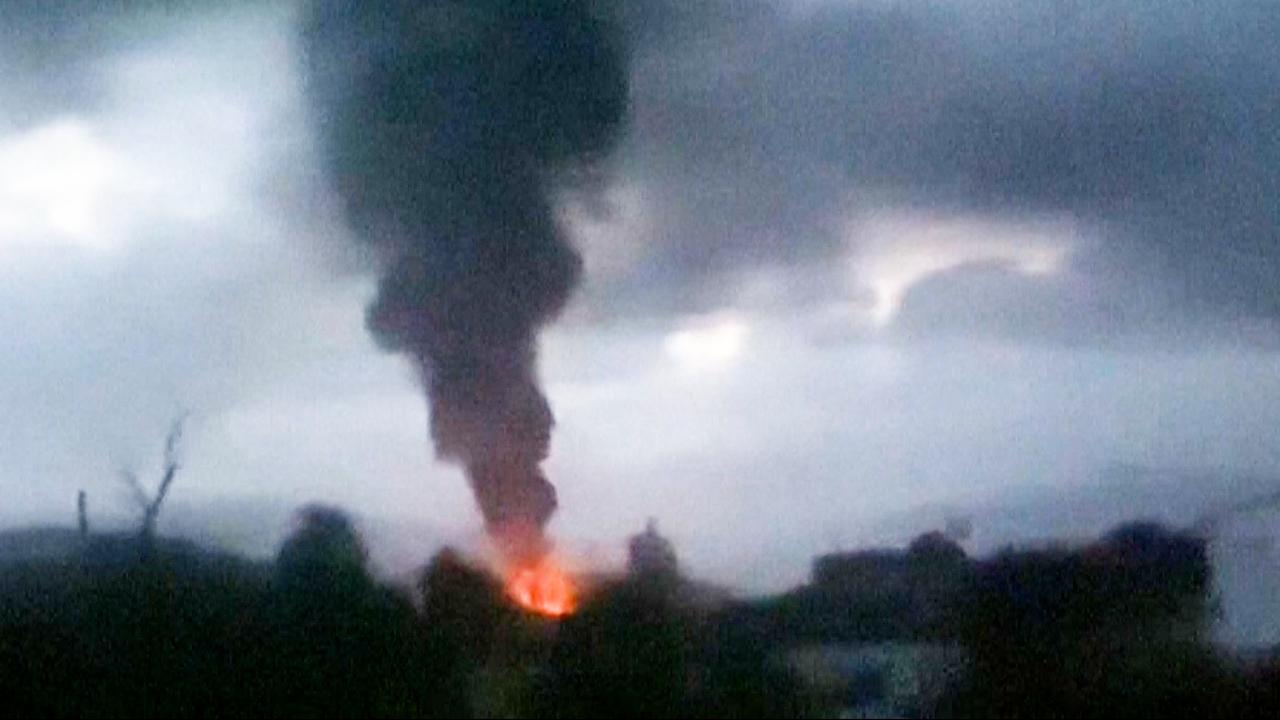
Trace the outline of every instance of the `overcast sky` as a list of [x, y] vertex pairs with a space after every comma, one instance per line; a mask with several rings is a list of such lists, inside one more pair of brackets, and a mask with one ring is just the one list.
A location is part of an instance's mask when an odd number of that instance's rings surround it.
[[[586, 557], [616, 558], [624, 538], [654, 516], [696, 572], [742, 588], [774, 588], [802, 579], [814, 554], [867, 541], [881, 522], [921, 507], [985, 507], [1030, 488], [1086, 486], [1116, 462], [1280, 477], [1280, 108], [1280, 6], [1272, 2], [1163, 2], [800, 0], [647, 0], [615, 8], [630, 41], [631, 109], [601, 197], [563, 197], [557, 212], [586, 259], [584, 285], [542, 342], [542, 372], [558, 422], [548, 468], [561, 500], [550, 530]], [[315, 499], [436, 529], [439, 537], [472, 543], [481, 521], [459, 470], [432, 460], [425, 402], [408, 363], [375, 347], [363, 323], [376, 280], [323, 175], [300, 73], [295, 7], [289, 2], [132, 3], [8, 0], [0, 9], [0, 524], [70, 520], [79, 487], [102, 517], [130, 512], [117, 470], [151, 471], [170, 420], [183, 408], [192, 412], [176, 499], [196, 506], [243, 497], [294, 505]]]

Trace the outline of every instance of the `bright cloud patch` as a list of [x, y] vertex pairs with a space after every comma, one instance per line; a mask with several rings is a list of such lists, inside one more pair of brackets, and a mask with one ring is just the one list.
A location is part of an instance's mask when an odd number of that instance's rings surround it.
[[668, 335], [664, 341], [664, 350], [668, 358], [684, 371], [697, 372], [724, 370], [733, 364], [743, 353], [750, 333], [749, 325], [734, 316], [700, 320]]
[[852, 250], [850, 265], [854, 286], [869, 300], [862, 308], [862, 317], [876, 327], [885, 327], [893, 321], [907, 292], [916, 284], [932, 276], [966, 265], [999, 264], [1025, 276], [1051, 275], [1060, 271], [1077, 238], [1077, 231], [1072, 222], [1057, 220], [1023, 222], [968, 216], [943, 216], [924, 214], [882, 214], [855, 222], [850, 231]]
[[100, 248], [108, 242], [105, 234], [100, 232], [111, 188], [126, 175], [124, 161], [98, 138], [90, 126], [76, 118], [64, 118], [0, 140], [0, 248], [10, 245], [46, 242], [53, 242]]

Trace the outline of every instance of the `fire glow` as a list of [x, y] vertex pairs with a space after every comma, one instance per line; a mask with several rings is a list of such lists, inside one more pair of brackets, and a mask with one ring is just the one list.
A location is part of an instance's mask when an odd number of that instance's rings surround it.
[[578, 591], [573, 581], [565, 571], [549, 558], [544, 558], [534, 565], [518, 568], [509, 574], [506, 585], [506, 593], [523, 608], [531, 612], [553, 618], [559, 618], [571, 615], [578, 607]]

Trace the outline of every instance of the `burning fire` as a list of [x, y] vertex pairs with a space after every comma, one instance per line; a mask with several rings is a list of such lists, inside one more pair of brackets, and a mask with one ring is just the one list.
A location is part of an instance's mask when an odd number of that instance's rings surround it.
[[577, 588], [569, 576], [549, 558], [544, 558], [536, 564], [517, 569], [509, 575], [506, 586], [507, 594], [522, 607], [529, 611], [550, 617], [559, 618], [572, 614], [578, 607]]

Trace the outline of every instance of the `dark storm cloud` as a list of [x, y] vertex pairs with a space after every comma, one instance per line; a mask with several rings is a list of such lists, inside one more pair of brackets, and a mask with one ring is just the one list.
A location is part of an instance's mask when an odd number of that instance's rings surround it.
[[0, 79], [0, 131], [27, 125], [50, 113], [65, 112], [91, 106], [101, 99], [92, 77], [92, 66], [115, 41], [106, 23], [114, 16], [105, 3], [79, 2], [75, 0], [13, 0], [0, 4], [0, 66], [6, 69], [6, 76]]
[[[1280, 317], [1280, 298], [1272, 280], [1280, 266], [1280, 116], [1273, 98], [1280, 79], [1280, 7], [1270, 2], [1092, 2], [1037, 0], [952, 3], [875, 0], [708, 0], [697, 2], [600, 0], [614, 11], [629, 35], [633, 118], [628, 124], [619, 179], [641, 187], [647, 214], [636, 258], [622, 273], [588, 279], [590, 313], [615, 317], [705, 309], [731, 301], [737, 276], [754, 268], [800, 269], [799, 294], [828, 293], [845, 267], [829, 261], [847, 250], [849, 214], [887, 204], [911, 210], [1014, 215], [1070, 213], [1098, 232], [1100, 241], [1076, 249], [1066, 273], [1074, 296], [1110, 295], [1090, 306], [1152, 305], [1117, 317], [1207, 322]], [[91, 107], [101, 91], [98, 61], [125, 45], [133, 46], [174, 9], [196, 16], [222, 4], [13, 0], [0, 5], [0, 60], [12, 71], [0, 80], [0, 128], [22, 128], [52, 115]], [[433, 31], [455, 43], [469, 42], [456, 17]], [[1098, 330], [1124, 332], [1133, 323], [1097, 321]], [[1022, 301], [1035, 303], [1040, 284], [1032, 282]], [[1005, 323], [1000, 331], [1018, 333], [1018, 323]]]
[[255, 0], [175, 0], [160, 2], [153, 0], [5, 0], [0, 3], [0, 67], [6, 70], [0, 80], [0, 133], [24, 128], [56, 115], [101, 111], [108, 100], [106, 59], [142, 49], [167, 35], [183, 20], [256, 6]]
[[1115, 304], [1160, 295], [1163, 315], [1203, 319], [1277, 316], [1280, 294], [1273, 281], [1280, 256], [1280, 115], [1273, 97], [1280, 81], [1280, 10], [1274, 3], [1036, 2], [645, 3], [630, 19], [642, 43], [634, 64], [635, 128], [627, 152], [653, 206], [653, 251], [615, 290], [657, 302], [670, 294], [715, 303], [724, 284], [707, 281], [741, 265], [807, 263], [840, 252], [851, 207], [888, 202], [911, 208], [1010, 215], [1065, 212], [1098, 229], [1102, 239], [1077, 253], [1070, 271], [1081, 292], [1113, 292]]

